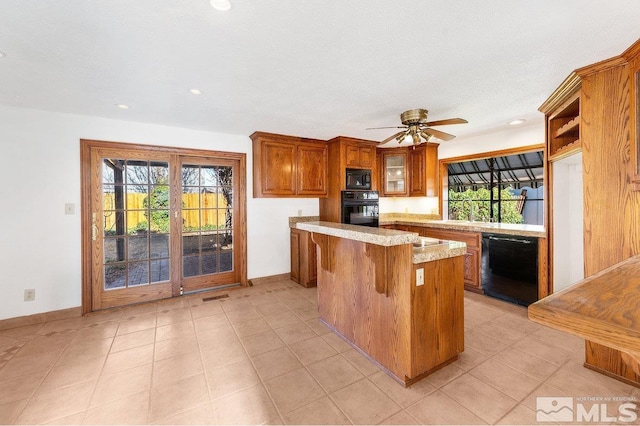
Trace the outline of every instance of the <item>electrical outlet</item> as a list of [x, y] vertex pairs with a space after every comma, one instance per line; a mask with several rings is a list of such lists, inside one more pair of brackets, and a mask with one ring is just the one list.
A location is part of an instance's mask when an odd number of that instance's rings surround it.
[[298, 211], [298, 216], [302, 216], [302, 211], [300, 208]]
[[24, 292], [24, 301], [34, 301], [35, 299], [35, 289], [25, 289]]
[[420, 268], [416, 270], [416, 286], [420, 286], [424, 285], [424, 268]]

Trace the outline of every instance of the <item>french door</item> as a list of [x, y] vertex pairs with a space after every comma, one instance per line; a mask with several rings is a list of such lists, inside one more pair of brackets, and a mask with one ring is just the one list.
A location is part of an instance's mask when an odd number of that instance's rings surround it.
[[233, 284], [246, 284], [245, 177], [245, 154], [226, 153], [90, 141], [81, 141], [81, 154], [83, 161], [83, 312], [177, 296], [183, 293]]

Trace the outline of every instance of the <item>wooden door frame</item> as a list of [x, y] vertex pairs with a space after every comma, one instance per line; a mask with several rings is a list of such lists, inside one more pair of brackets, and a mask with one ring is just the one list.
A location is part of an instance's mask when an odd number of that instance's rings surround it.
[[96, 148], [119, 149], [128, 150], [132, 149], [154, 153], [160, 152], [172, 155], [195, 157], [218, 158], [238, 161], [239, 165], [237, 182], [238, 200], [237, 212], [241, 226], [237, 233], [241, 240], [238, 246], [239, 250], [237, 254], [237, 265], [240, 275], [240, 285], [247, 286], [247, 240], [246, 217], [246, 154], [242, 153], [183, 148], [176, 147], [105, 141], [86, 139], [80, 139], [81, 180], [81, 268], [82, 290], [81, 301], [83, 315], [93, 311], [92, 264], [91, 258], [92, 250], [92, 232], [91, 187], [92, 179], [100, 179], [101, 176], [91, 176], [91, 151]]

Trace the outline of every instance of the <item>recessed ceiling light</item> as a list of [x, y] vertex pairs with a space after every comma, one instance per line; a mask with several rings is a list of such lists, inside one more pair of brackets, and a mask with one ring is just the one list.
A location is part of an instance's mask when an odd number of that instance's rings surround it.
[[0, 51], [0, 58], [6, 57], [7, 56], [4, 52]]
[[229, 0], [210, 0], [210, 2], [211, 6], [217, 10], [222, 11], [227, 11], [231, 8], [231, 4]]
[[116, 104], [116, 105], [118, 108], [126, 110], [129, 109], [129, 106], [125, 104]]
[[517, 119], [510, 121], [508, 124], [512, 126], [513, 126], [519, 125], [525, 122], [527, 120], [521, 119]]
[[200, 95], [203, 93], [200, 90], [196, 89], [190, 89], [190, 92], [195, 95]]

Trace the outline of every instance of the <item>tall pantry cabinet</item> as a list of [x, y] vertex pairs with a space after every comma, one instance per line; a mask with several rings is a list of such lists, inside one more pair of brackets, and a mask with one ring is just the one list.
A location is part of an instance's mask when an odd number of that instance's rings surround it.
[[[547, 169], [552, 175], [555, 163], [580, 150], [582, 157], [582, 171], [584, 276], [589, 277], [634, 255], [640, 254], [640, 145], [639, 140], [640, 102], [640, 39], [620, 55], [582, 68], [573, 72], [540, 108], [547, 118]], [[585, 345], [586, 359], [585, 366], [623, 381], [639, 382], [640, 377], [628, 367], [620, 351], [586, 340]], [[553, 221], [554, 179], [547, 179], [549, 192], [547, 214], [550, 241], [554, 240], [561, 228]], [[620, 304], [626, 303], [621, 297]], [[555, 281], [552, 286], [559, 287]]]

